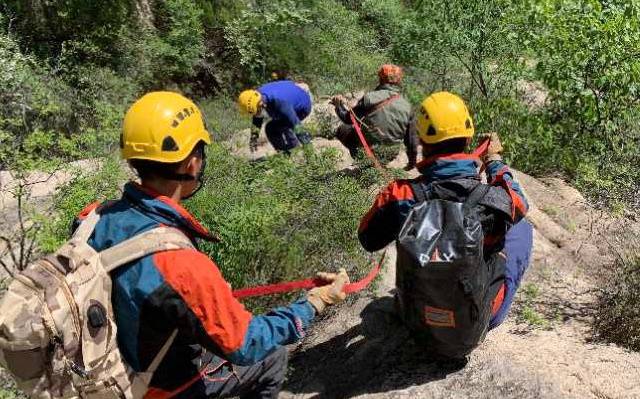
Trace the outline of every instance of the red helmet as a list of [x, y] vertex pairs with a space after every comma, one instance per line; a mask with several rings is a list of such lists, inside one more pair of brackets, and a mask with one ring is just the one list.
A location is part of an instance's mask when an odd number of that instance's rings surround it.
[[403, 71], [401, 67], [396, 65], [390, 64], [386, 64], [381, 66], [378, 72], [380, 83], [385, 84], [385, 83], [392, 84], [398, 84], [402, 81], [403, 75]]

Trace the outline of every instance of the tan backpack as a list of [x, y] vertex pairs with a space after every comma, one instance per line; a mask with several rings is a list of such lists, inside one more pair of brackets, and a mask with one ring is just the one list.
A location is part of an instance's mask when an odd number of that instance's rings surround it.
[[166, 227], [155, 228], [98, 253], [87, 243], [100, 217], [94, 210], [80, 225], [71, 239], [53, 254], [34, 262], [16, 276], [0, 301], [0, 364], [11, 372], [21, 390], [31, 397], [44, 398], [142, 398], [147, 391], [151, 378], [177, 335], [176, 329], [144, 372], [136, 374], [123, 360], [117, 344], [117, 332], [111, 300], [112, 284], [109, 272], [121, 266], [155, 252], [188, 248], [193, 248], [191, 241], [178, 229]]

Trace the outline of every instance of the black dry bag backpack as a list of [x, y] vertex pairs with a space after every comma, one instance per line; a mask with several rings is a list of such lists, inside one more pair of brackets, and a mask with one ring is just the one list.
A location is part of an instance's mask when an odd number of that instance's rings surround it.
[[399, 235], [397, 242], [398, 257], [397, 262], [397, 300], [402, 317], [418, 342], [426, 345], [425, 349], [429, 352], [449, 358], [463, 358], [481, 342], [486, 334], [491, 316], [492, 303], [504, 280], [504, 258], [498, 254], [486, 258], [483, 249], [484, 234], [481, 221], [484, 205], [478, 205], [490, 188], [484, 184], [477, 184], [464, 203], [438, 198], [436, 183], [432, 183], [432, 189], [427, 193], [419, 183], [413, 183], [412, 187], [418, 203], [410, 213]]

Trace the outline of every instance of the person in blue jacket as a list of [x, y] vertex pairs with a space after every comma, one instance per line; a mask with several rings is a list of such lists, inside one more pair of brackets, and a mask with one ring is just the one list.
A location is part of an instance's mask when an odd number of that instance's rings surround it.
[[152, 91], [133, 104], [124, 118], [121, 140], [121, 155], [138, 174], [140, 181], [125, 184], [121, 199], [90, 204], [78, 216], [75, 227], [94, 210], [101, 215], [88, 244], [100, 252], [160, 225], [178, 229], [192, 240], [194, 248], [160, 251], [134, 261], [111, 273], [113, 308], [117, 329], [118, 346], [126, 362], [136, 372], [144, 372], [174, 331], [178, 331], [168, 351], [152, 377], [145, 399], [238, 397], [272, 399], [277, 398], [287, 370], [287, 351], [283, 346], [300, 340], [311, 323], [326, 307], [344, 300], [343, 288], [349, 281], [345, 271], [338, 273], [319, 273], [317, 277], [329, 284], [311, 290], [288, 306], [282, 306], [262, 314], [252, 314], [238, 301], [215, 262], [197, 249], [197, 241], [212, 241], [216, 239], [181, 205], [182, 201], [193, 196], [202, 185], [205, 162], [205, 147], [212, 142], [203, 122], [202, 113], [193, 102], [177, 93]]
[[[263, 85], [254, 90], [246, 90], [241, 93], [238, 99], [239, 108], [246, 114], [253, 116], [253, 125], [259, 129], [266, 123], [265, 130], [268, 139], [272, 146], [279, 152], [288, 153], [291, 149], [310, 142], [310, 135], [302, 128], [302, 122], [312, 111], [312, 99], [306, 87], [289, 80], [278, 80]], [[253, 132], [250, 147], [254, 151], [259, 130]]]
[[430, 192], [434, 182], [449, 181], [456, 190], [455, 194], [466, 199], [473, 188], [481, 181], [478, 168], [481, 163], [485, 165], [490, 190], [480, 203], [483, 207], [482, 221], [484, 232], [484, 254], [501, 253], [506, 256], [506, 267], [503, 284], [493, 301], [492, 316], [487, 329], [493, 329], [502, 323], [508, 315], [512, 302], [530, 262], [533, 243], [533, 227], [524, 218], [529, 208], [524, 192], [500, 154], [503, 148], [497, 133], [485, 134], [483, 138], [489, 138], [491, 142], [487, 154], [480, 159], [477, 155], [465, 153], [475, 132], [472, 119], [463, 100], [452, 93], [439, 92], [426, 97], [417, 113], [416, 129], [423, 151], [423, 159], [417, 166], [421, 176], [412, 180], [401, 179], [393, 181], [378, 194], [371, 208], [362, 218], [358, 230], [358, 237], [364, 249], [371, 252], [380, 250], [397, 239], [412, 209], [420, 203], [411, 183], [422, 183]]

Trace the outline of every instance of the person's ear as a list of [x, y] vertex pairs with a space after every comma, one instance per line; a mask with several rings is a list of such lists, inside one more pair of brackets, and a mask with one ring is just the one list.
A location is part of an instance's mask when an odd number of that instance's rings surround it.
[[200, 171], [201, 164], [200, 159], [199, 157], [193, 154], [192, 154], [185, 160], [184, 169], [184, 173], [185, 173], [192, 176], [197, 176]]

